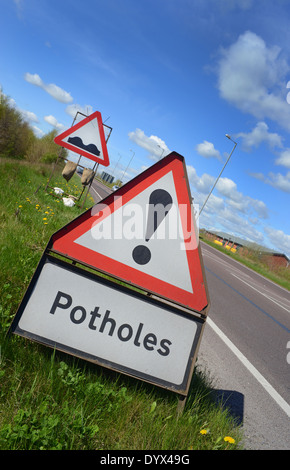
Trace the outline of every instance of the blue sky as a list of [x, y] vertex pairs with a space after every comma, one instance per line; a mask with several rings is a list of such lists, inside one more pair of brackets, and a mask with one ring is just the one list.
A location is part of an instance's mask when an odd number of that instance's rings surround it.
[[176, 151], [185, 157], [194, 203], [203, 204], [234, 145], [224, 134], [229, 134], [238, 145], [200, 216], [200, 227], [225, 231], [290, 255], [290, 137], [290, 4], [288, 0], [74, 0], [1, 0], [0, 59], [0, 85], [4, 94], [10, 97], [39, 135], [57, 128], [60, 133], [71, 126], [77, 110], [87, 114], [100, 110], [105, 124], [114, 128], [107, 145], [111, 164], [109, 169], [116, 177], [124, 174], [124, 181], [130, 179], [171, 151]]

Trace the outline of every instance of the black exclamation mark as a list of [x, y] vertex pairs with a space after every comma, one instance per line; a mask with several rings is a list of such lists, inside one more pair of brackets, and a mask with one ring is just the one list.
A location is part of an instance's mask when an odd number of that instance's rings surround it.
[[[145, 237], [145, 241], [148, 242], [162, 221], [168, 213], [172, 205], [172, 198], [170, 194], [165, 190], [161, 189], [157, 189], [152, 192], [149, 199], [149, 207], [147, 224], [147, 228]], [[139, 245], [134, 248], [132, 254], [133, 258], [136, 263], [141, 265], [145, 265], [149, 262], [151, 258], [151, 254], [150, 250], [147, 246], [143, 245]]]

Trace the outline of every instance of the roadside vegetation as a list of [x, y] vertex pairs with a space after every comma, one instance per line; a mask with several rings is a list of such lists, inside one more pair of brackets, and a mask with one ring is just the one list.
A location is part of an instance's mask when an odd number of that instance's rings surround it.
[[[58, 134], [55, 129], [48, 133], [40, 137], [36, 136], [32, 128], [21, 113], [14, 105], [13, 99], [6, 96], [0, 88], [0, 157], [3, 158], [7, 157], [18, 160], [24, 160], [36, 163], [50, 163], [56, 160], [59, 153], [60, 147], [54, 143], [54, 137]], [[63, 155], [64, 157], [68, 154], [63, 148]]]
[[201, 229], [199, 236], [200, 239], [216, 249], [227, 255], [248, 267], [258, 273], [281, 286], [290, 291], [290, 266], [286, 267], [281, 267], [271, 268], [262, 260], [258, 249], [256, 250], [248, 248], [246, 253], [240, 252], [238, 251], [234, 253], [224, 247], [214, 243], [213, 241], [208, 239], [205, 233]]
[[[60, 198], [44, 189], [51, 172], [51, 165], [9, 159], [1, 157], [0, 162], [0, 293], [0, 449], [24, 449], [153, 450], [241, 449], [241, 430], [227, 408], [213, 401], [211, 378], [201, 370], [195, 371], [184, 412], [178, 417], [176, 395], [156, 387], [113, 372], [48, 348], [15, 335], [6, 336], [9, 326], [50, 237], [56, 231], [81, 213], [80, 206], [66, 207]], [[62, 179], [60, 167], [56, 172], [54, 184], [70, 193], [77, 194], [81, 191], [80, 178], [76, 175], [67, 183]], [[92, 197], [88, 196], [85, 209], [93, 205]]]

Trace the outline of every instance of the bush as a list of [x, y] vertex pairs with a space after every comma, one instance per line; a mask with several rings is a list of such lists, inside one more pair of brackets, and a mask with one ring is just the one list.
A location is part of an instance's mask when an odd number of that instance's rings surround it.
[[[36, 162], [53, 163], [57, 158], [61, 148], [54, 142], [57, 132], [55, 129], [40, 138], [36, 137], [31, 127], [24, 119], [20, 112], [13, 105], [9, 99], [2, 93], [0, 88], [0, 158], [7, 158], [25, 159], [31, 162]], [[61, 156], [65, 157], [69, 154], [64, 148]]]

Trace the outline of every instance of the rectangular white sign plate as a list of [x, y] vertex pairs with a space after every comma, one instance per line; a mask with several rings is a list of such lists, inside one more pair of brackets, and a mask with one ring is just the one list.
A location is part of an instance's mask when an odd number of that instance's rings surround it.
[[183, 314], [175, 308], [157, 302], [142, 294], [102, 278], [50, 256], [43, 256], [11, 326], [11, 331], [19, 335], [112, 369], [180, 393], [185, 393], [188, 388], [193, 368], [193, 359], [198, 346], [204, 320]]

